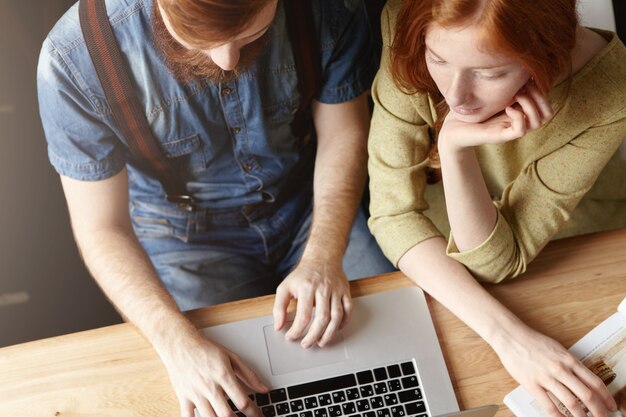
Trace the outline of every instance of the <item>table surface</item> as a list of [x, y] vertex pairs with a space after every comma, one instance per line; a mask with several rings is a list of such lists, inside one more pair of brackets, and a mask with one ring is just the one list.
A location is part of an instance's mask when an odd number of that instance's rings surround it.
[[[178, 416], [179, 408], [164, 367], [152, 347], [131, 324], [122, 324], [61, 336], [0, 349], [0, 417], [53, 417]], [[523, 275], [507, 283], [487, 286], [488, 291], [532, 327], [569, 346], [614, 312], [626, 293], [626, 229], [552, 241]], [[511, 413], [502, 403], [503, 396], [518, 385], [504, 369], [497, 356], [484, 341], [440, 304], [427, 296], [429, 307], [461, 409], [493, 403], [499, 405], [498, 417], [511, 417]], [[202, 327], [271, 314], [273, 295], [205, 308], [188, 313], [193, 322]], [[351, 282], [354, 297], [414, 284], [400, 273], [393, 273]]]

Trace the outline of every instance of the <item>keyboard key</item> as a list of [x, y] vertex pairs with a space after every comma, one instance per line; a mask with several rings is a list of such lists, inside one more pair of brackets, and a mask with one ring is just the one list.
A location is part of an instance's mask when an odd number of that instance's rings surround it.
[[290, 413], [290, 409], [288, 404], [287, 402], [283, 402], [283, 403], [276, 404], [276, 414], [280, 416], [285, 415]]
[[416, 388], [398, 393], [398, 395], [400, 402], [405, 403], [414, 401], [422, 399], [421, 390]]
[[387, 371], [389, 376], [389, 378], [397, 378], [401, 376], [402, 376], [401, 370], [399, 365], [391, 365], [387, 367]]
[[405, 408], [408, 415], [412, 415], [426, 412], [426, 410], [424, 402], [420, 401], [412, 403], [410, 403], [405, 405]]
[[363, 417], [376, 417], [374, 411], [370, 411], [365, 413], [364, 412]]
[[361, 397], [368, 397], [373, 395], [373, 387], [370, 385], [360, 386], [360, 393]]
[[304, 399], [304, 404], [306, 409], [310, 409], [318, 407], [318, 402], [316, 397], [308, 397]]
[[384, 396], [385, 405], [388, 406], [398, 405], [398, 398], [396, 394], [395, 393], [391, 393]]
[[246, 417], [244, 414], [238, 411], [239, 412], [237, 412], [234, 414], [238, 417]]
[[290, 399], [294, 399], [323, 393], [352, 387], [357, 385], [355, 374], [347, 374], [340, 376], [326, 379], [302, 384], [289, 387], [287, 389]]
[[304, 410], [304, 406], [302, 400], [292, 400], [294, 401], [290, 401], [290, 407], [292, 412], [299, 412]]
[[255, 400], [258, 406], [260, 406], [260, 407], [268, 405], [270, 402], [270, 400], [268, 394], [261, 393], [257, 393], [255, 397]]
[[298, 417], [298, 415], [296, 414], [290, 414], [285, 417]]
[[376, 410], [376, 413], [377, 417], [391, 417], [390, 415], [390, 411], [386, 408], [383, 408]]
[[356, 411], [355, 404], [351, 402], [347, 402], [347, 403], [342, 404], [342, 410], [344, 415], [350, 415], [356, 413]]
[[346, 390], [346, 398], [349, 400], [355, 400], [360, 398], [359, 391], [357, 388], [353, 388]]
[[402, 384], [403, 388], [407, 389], [408, 388], [417, 387], [419, 384], [416, 376], [414, 375], [402, 378]]
[[342, 411], [341, 406], [337, 405], [335, 406], [329, 406], [328, 409], [329, 417], [338, 417], [342, 416]]
[[378, 368], [374, 369], [374, 374], [376, 381], [379, 381], [387, 379], [387, 373], [385, 369], [386, 368], [380, 367], [382, 368]]
[[370, 399], [370, 402], [373, 409], [376, 409], [384, 406], [383, 398], [382, 396], [378, 396]]
[[345, 392], [343, 391], [336, 391], [331, 394], [333, 399], [334, 404], [346, 401]]
[[400, 379], [394, 379], [389, 381], [388, 382], [388, 387], [391, 392], [400, 390], [402, 388]]
[[274, 407], [273, 405], [269, 405], [261, 408], [261, 412], [263, 413], [264, 417], [274, 417], [276, 416], [276, 412]]
[[370, 404], [368, 400], [358, 400], [356, 403], [357, 409], [360, 413], [361, 412], [369, 411], [371, 408]]
[[362, 385], [374, 382], [374, 378], [372, 373], [369, 369], [365, 371], [359, 372], [357, 374], [358, 383]]
[[269, 395], [272, 403], [274, 403], [283, 402], [287, 400], [287, 394], [285, 388], [280, 388], [282, 389], [278, 389], [270, 391]]
[[378, 383], [374, 384], [374, 390], [376, 394], [384, 394], [388, 392], [387, 385], [385, 382], [380, 382], [382, 383]]
[[403, 375], [410, 375], [415, 374], [415, 369], [413, 363], [414, 362], [406, 362], [401, 364]]
[[326, 408], [318, 408], [313, 411], [314, 417], [328, 417], [328, 414]]
[[391, 407], [391, 413], [392, 417], [404, 417], [406, 414], [403, 406], [393, 406], [395, 407]]
[[313, 412], [311, 411], [303, 411], [305, 412], [300, 412], [298, 415], [298, 417], [313, 417]]
[[324, 394], [317, 397], [320, 406], [327, 406], [331, 404], [332, 404], [332, 399], [330, 394]]

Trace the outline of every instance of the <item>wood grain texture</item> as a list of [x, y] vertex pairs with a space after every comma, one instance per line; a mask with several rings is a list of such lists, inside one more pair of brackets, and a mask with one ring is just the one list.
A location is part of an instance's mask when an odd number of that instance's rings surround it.
[[[131, 324], [122, 324], [0, 349], [0, 417], [98, 417], [179, 416], [179, 408], [165, 370], [151, 346]], [[569, 346], [613, 312], [626, 294], [626, 229], [551, 242], [524, 275], [505, 284], [487, 286], [488, 290], [522, 319], [538, 330]], [[511, 413], [502, 403], [503, 396], [517, 385], [502, 367], [496, 355], [484, 341], [436, 301], [428, 296], [428, 302], [445, 358], [461, 407], [466, 408], [492, 403], [500, 405], [498, 417], [510, 417]], [[189, 316], [199, 326], [208, 326], [271, 314], [273, 295], [230, 303], [190, 312]], [[352, 282], [352, 295], [359, 296], [414, 284], [400, 273], [396, 273]]]

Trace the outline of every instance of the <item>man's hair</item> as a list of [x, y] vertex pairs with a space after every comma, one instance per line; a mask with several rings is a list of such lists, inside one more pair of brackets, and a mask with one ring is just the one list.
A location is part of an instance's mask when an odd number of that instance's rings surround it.
[[272, 0], [158, 0], [159, 4], [164, 10], [175, 33], [192, 47], [200, 49], [206, 48], [207, 42], [216, 43], [228, 41], [242, 32], [250, 25], [253, 20]]
[[[481, 46], [489, 53], [502, 54], [520, 63], [529, 73], [540, 93], [547, 94], [556, 79], [562, 74], [571, 72], [571, 52], [575, 45], [578, 20], [576, 9], [576, 0], [542, 0], [538, 1], [514, 0], [404, 0], [397, 17], [396, 29], [391, 48], [391, 71], [396, 84], [404, 91], [410, 94], [418, 92], [428, 94], [436, 104], [438, 120], [437, 132], [448, 110], [447, 105], [427, 69], [425, 54], [425, 39], [428, 28], [434, 24], [446, 28], [460, 28], [472, 25], [480, 28]], [[438, 158], [435, 139], [431, 153], [431, 166], [438, 167]]]

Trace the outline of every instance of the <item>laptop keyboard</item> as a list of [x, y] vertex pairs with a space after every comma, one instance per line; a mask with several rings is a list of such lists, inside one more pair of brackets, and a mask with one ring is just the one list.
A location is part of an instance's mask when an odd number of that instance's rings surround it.
[[[316, 381], [273, 390], [266, 394], [255, 394], [250, 396], [257, 404], [265, 417], [338, 417], [342, 416], [355, 417], [429, 417], [422, 395], [421, 386], [413, 362], [402, 362]], [[229, 404], [239, 417], [247, 417], [239, 411], [229, 399]]]

